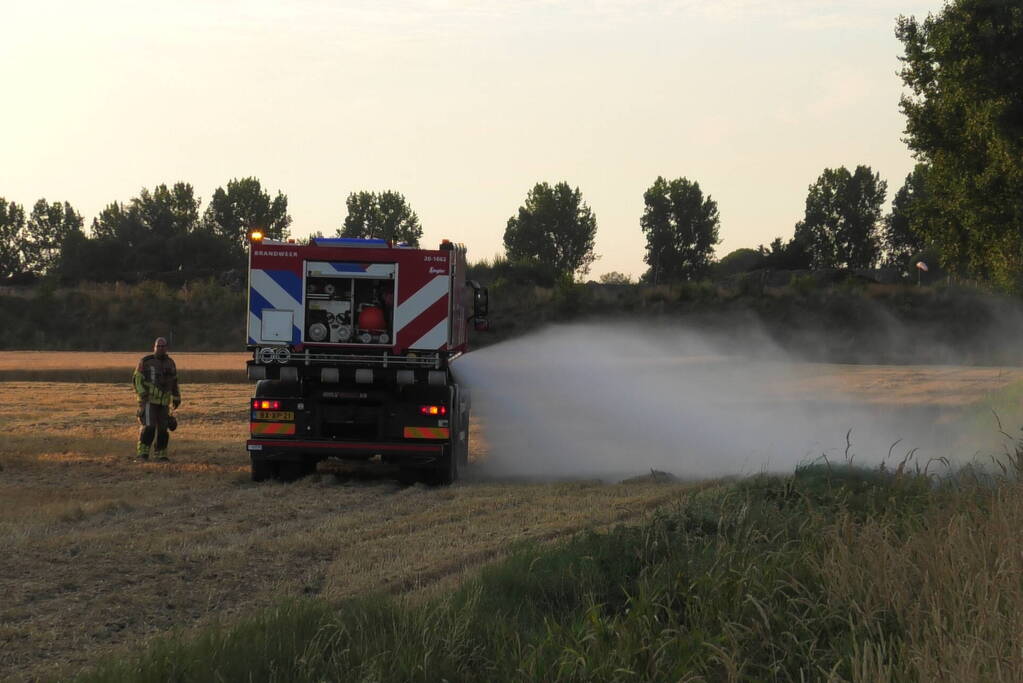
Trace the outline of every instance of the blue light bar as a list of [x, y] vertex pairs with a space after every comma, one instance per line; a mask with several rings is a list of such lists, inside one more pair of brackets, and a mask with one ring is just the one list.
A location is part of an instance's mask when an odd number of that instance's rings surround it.
[[313, 239], [311, 243], [316, 246], [378, 248], [386, 248], [389, 246], [387, 240], [376, 238], [357, 238], [335, 237], [329, 238], [321, 237]]

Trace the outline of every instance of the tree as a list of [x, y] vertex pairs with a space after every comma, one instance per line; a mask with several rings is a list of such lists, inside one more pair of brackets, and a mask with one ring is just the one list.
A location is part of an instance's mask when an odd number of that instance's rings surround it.
[[805, 218], [796, 225], [795, 240], [805, 245], [810, 255], [813, 268], [837, 267], [858, 268], [871, 268], [876, 262], [880, 252], [880, 225], [887, 184], [867, 166], [859, 165], [852, 174], [844, 166], [836, 169], [826, 168], [809, 190], [805, 205]]
[[363, 238], [375, 238], [417, 246], [422, 235], [422, 229], [418, 216], [411, 208], [403, 195], [395, 191], [385, 191], [380, 193], [362, 191], [355, 193], [351, 193], [346, 200], [347, 214], [342, 226], [336, 233], [338, 237]]
[[[126, 204], [114, 202], [103, 209], [92, 225], [92, 233], [107, 249], [89, 250], [90, 254], [110, 253], [110, 258], [119, 253], [115, 268], [119, 270], [149, 273], [182, 269], [200, 255], [186, 247], [187, 237], [198, 228], [200, 202], [195, 196], [191, 184], [178, 182], [169, 188], [163, 183], [151, 192], [143, 187], [138, 196]], [[106, 257], [92, 270], [101, 272], [112, 265]]]
[[195, 197], [193, 188], [190, 184], [178, 182], [170, 189], [164, 184], [157, 186], [151, 193], [143, 187], [138, 198], [132, 200], [132, 204], [138, 211], [142, 224], [151, 236], [166, 239], [174, 236], [187, 234], [198, 226], [200, 200]]
[[124, 204], [115, 201], [105, 206], [93, 220], [91, 227], [91, 232], [94, 238], [117, 241], [130, 247], [135, 247], [145, 237], [145, 228], [137, 211], [130, 203]]
[[510, 261], [533, 261], [551, 270], [557, 277], [570, 278], [577, 273], [585, 275], [597, 257], [593, 251], [597, 224], [595, 216], [588, 205], [582, 201], [581, 191], [577, 188], [573, 189], [564, 181], [552, 186], [545, 182], [536, 184], [527, 194], [525, 202], [507, 222], [503, 242]]
[[721, 258], [713, 267], [717, 277], [727, 277], [751, 271], [763, 267], [764, 261], [764, 256], [760, 251], [749, 248], [739, 248]]
[[39, 199], [34, 206], [26, 226], [26, 237], [23, 246], [24, 269], [37, 274], [51, 271], [57, 260], [63, 244], [75, 233], [82, 233], [83, 219], [71, 206], [68, 202], [57, 202], [49, 203], [44, 199]]
[[600, 276], [598, 281], [602, 284], [609, 285], [628, 285], [633, 284], [631, 276], [617, 271], [611, 271]]
[[781, 237], [777, 237], [770, 244], [768, 248], [763, 245], [758, 246], [758, 251], [762, 257], [762, 267], [771, 270], [806, 270], [811, 268], [811, 258], [805, 243], [794, 237], [784, 244]]
[[929, 180], [936, 217], [925, 225], [923, 236], [940, 250], [943, 263], [956, 274], [990, 278], [1007, 288], [1021, 288], [1020, 274], [1023, 270], [1023, 61], [1019, 58], [1023, 35], [1023, 13], [1018, 2], [998, 2], [990, 0], [951, 0], [941, 11], [920, 22], [914, 17], [899, 17], [895, 34], [904, 45], [902, 80], [911, 92], [901, 99], [900, 106], [907, 119], [905, 140], [919, 161], [929, 164]]
[[63, 281], [67, 282], [90, 281], [107, 281], [119, 279], [125, 271], [133, 270], [132, 250], [116, 240], [106, 237], [87, 238], [83, 232], [73, 232], [63, 243], [52, 269], [53, 273]]
[[290, 233], [289, 229], [292, 219], [288, 213], [288, 199], [279, 191], [273, 199], [268, 192], [264, 191], [259, 180], [253, 177], [229, 180], [226, 189], [220, 186], [214, 191], [203, 217], [202, 226], [215, 235], [237, 246], [241, 251], [245, 250], [249, 232], [254, 229], [260, 229], [266, 238], [278, 240], [286, 239]]
[[[107, 279], [117, 272], [148, 273], [193, 269], [198, 263], [208, 264], [212, 253], [210, 241], [191, 237], [199, 230], [199, 214], [200, 200], [196, 198], [191, 184], [179, 182], [170, 187], [162, 183], [151, 191], [143, 188], [138, 196], [125, 203], [113, 202], [103, 209], [92, 225], [92, 232], [96, 245], [90, 244], [85, 252], [92, 261], [72, 270], [76, 273], [84, 271], [83, 277]], [[68, 277], [67, 259], [61, 259], [61, 277]]]
[[705, 199], [698, 183], [682, 177], [668, 181], [659, 176], [644, 194], [645, 210], [641, 220], [641, 228], [647, 239], [647, 251], [645, 262], [652, 268], [645, 278], [654, 283], [696, 279], [706, 274], [710, 267], [714, 246], [720, 242], [718, 237], [720, 222], [717, 204], [708, 194]]
[[927, 223], [930, 213], [930, 205], [926, 182], [927, 167], [923, 164], [918, 164], [895, 195], [890, 214], [885, 218], [883, 240], [885, 255], [885, 264], [890, 267], [907, 268], [911, 257], [924, 249], [927, 245], [922, 235], [928, 231]]
[[200, 201], [196, 199], [191, 184], [178, 182], [170, 189], [164, 183], [158, 186], [151, 192], [144, 187], [138, 196], [126, 204], [114, 202], [105, 207], [93, 223], [92, 230], [95, 237], [115, 239], [129, 246], [137, 247], [153, 238], [165, 239], [190, 232], [197, 227]]
[[0, 277], [5, 277], [21, 272], [23, 268], [21, 252], [21, 243], [25, 221], [24, 208], [13, 202], [8, 203], [4, 198], [0, 196]]

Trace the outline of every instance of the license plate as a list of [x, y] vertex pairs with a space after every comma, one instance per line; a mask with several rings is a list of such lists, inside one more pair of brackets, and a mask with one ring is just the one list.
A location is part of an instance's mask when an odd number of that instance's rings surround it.
[[255, 411], [254, 419], [261, 420], [288, 421], [294, 421], [294, 412], [290, 411]]

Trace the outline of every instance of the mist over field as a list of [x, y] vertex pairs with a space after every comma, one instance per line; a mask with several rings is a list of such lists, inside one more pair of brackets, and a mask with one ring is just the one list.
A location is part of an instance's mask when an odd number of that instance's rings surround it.
[[615, 479], [662, 470], [686, 479], [762, 472], [790, 473], [795, 465], [826, 455], [832, 462], [845, 460], [847, 434], [851, 430], [849, 451], [857, 463], [875, 465], [890, 457], [894, 466], [914, 447], [915, 461], [925, 464], [930, 457], [945, 456], [933, 405], [898, 405], [895, 401], [864, 403], [863, 398], [813, 390], [814, 367], [779, 349], [755, 326], [737, 328], [729, 337], [677, 327], [654, 327], [637, 324], [593, 324], [556, 327], [473, 352], [456, 363], [457, 376], [472, 389], [473, 409], [484, 425], [488, 452], [478, 469], [480, 476], [539, 478], [593, 477]]

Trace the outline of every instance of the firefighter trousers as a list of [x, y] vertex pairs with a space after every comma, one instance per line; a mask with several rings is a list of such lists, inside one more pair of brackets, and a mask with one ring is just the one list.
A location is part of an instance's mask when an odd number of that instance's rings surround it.
[[137, 456], [143, 458], [147, 458], [152, 454], [154, 458], [166, 457], [166, 452], [169, 440], [168, 421], [169, 407], [162, 405], [146, 402], [141, 407], [139, 418], [141, 425], [137, 447]]

